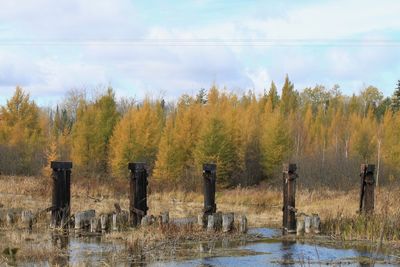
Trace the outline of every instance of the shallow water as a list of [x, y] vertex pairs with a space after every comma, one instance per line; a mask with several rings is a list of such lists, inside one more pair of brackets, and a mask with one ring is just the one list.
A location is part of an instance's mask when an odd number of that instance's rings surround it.
[[51, 262], [18, 262], [18, 265], [32, 266], [37, 265], [85, 265], [89, 266], [98, 265], [127, 266], [133, 265], [164, 266], [286, 266], [319, 266], [323, 265], [346, 266], [398, 266], [398, 257], [374, 253], [372, 248], [365, 246], [361, 247], [345, 248], [337, 243], [328, 243], [324, 244], [310, 240], [306, 241], [286, 240], [280, 240], [280, 230], [265, 228], [250, 229], [250, 233], [259, 235], [263, 239], [256, 241], [237, 241], [223, 240], [216, 242], [188, 242], [176, 244], [172, 247], [170, 246], [160, 247], [152, 251], [141, 252], [128, 250], [122, 241], [104, 242], [101, 237], [51, 236], [45, 244], [37, 244], [41, 246], [55, 246], [63, 252], [60, 257], [53, 258]]

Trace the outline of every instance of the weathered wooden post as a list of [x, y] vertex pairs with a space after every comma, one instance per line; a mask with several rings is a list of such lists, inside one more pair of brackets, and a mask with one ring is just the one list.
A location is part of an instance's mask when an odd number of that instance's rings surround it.
[[204, 195], [204, 207], [203, 211], [205, 216], [211, 215], [216, 212], [215, 196], [216, 188], [216, 164], [203, 164], [203, 179], [204, 183], [203, 187]]
[[360, 213], [369, 214], [373, 213], [374, 209], [374, 197], [375, 181], [374, 177], [375, 165], [369, 164], [361, 164], [361, 171], [360, 175], [361, 179], [360, 200], [359, 211]]
[[[70, 214], [71, 190], [70, 192], [71, 180], [71, 176], [72, 162], [66, 162], [52, 161], [51, 163], [53, 183], [52, 202], [51, 225], [54, 227], [62, 226], [63, 227], [67, 226], [67, 221], [69, 220]], [[61, 222], [65, 222], [63, 226]]]
[[296, 171], [297, 169], [296, 164], [283, 164], [283, 234], [289, 234], [296, 233], [296, 210], [295, 205], [296, 183], [297, 176]]
[[147, 172], [145, 168], [145, 163], [135, 162], [137, 163], [129, 163], [128, 167], [131, 172], [130, 183], [130, 189], [129, 198], [130, 202], [129, 211], [129, 215], [130, 225], [135, 227], [141, 224], [141, 220], [147, 213], [148, 208], [147, 205], [147, 187], [148, 183], [147, 178], [148, 177]]

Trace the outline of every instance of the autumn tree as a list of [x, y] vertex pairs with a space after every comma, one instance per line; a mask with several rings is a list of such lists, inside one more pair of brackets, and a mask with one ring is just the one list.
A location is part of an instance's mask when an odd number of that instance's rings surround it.
[[109, 145], [109, 140], [113, 132], [114, 127], [118, 119], [118, 114], [116, 108], [115, 96], [113, 91], [110, 87], [104, 95], [100, 96], [92, 103], [81, 100], [78, 107], [76, 121], [72, 130], [72, 159], [76, 165], [86, 171], [99, 173], [102, 174], [107, 173], [107, 169]]
[[369, 109], [375, 110], [380, 104], [383, 98], [383, 94], [379, 91], [379, 89], [373, 86], [368, 86], [368, 87], [362, 90], [360, 94], [361, 99], [363, 103], [364, 109], [363, 107], [364, 113], [365, 116]]
[[286, 75], [283, 87], [282, 88], [282, 92], [280, 104], [280, 109], [282, 114], [287, 115], [291, 112], [295, 110], [297, 108], [298, 100], [298, 95], [297, 91], [294, 90], [294, 86], [292, 82], [289, 79], [288, 75]]
[[197, 176], [194, 153], [200, 130], [202, 121], [198, 116], [201, 111], [201, 106], [203, 103], [188, 96], [184, 95], [179, 100], [176, 110], [169, 115], [167, 122], [162, 135], [157, 156], [157, 160], [155, 166], [154, 175], [155, 179], [165, 182], [169, 182], [175, 187], [181, 187], [185, 184], [185, 189], [193, 189], [196, 185]]
[[216, 163], [218, 167], [218, 184], [222, 186], [222, 187], [231, 185], [231, 180], [233, 172], [235, 168], [235, 154], [234, 145], [229, 137], [229, 132], [224, 122], [217, 116], [212, 116], [204, 122], [200, 135], [200, 138], [196, 148], [196, 162], [198, 166], [202, 166], [205, 163]]
[[354, 127], [352, 132], [351, 141], [351, 147], [354, 154], [359, 157], [365, 162], [368, 163], [372, 159], [375, 154], [376, 150], [376, 136], [375, 138], [376, 130], [376, 125], [375, 118], [373, 115], [372, 109], [369, 109], [368, 113], [366, 117], [356, 116], [358, 115], [353, 114], [351, 118], [352, 127]]
[[399, 144], [400, 136], [400, 112], [393, 113], [392, 111], [388, 111], [385, 115], [382, 123], [383, 127], [383, 157], [386, 163], [390, 166], [397, 171], [400, 171], [400, 168], [398, 163], [400, 160], [400, 142]]
[[11, 99], [7, 101], [6, 105], [1, 107], [0, 143], [3, 148], [1, 156], [2, 169], [10, 173], [19, 174], [34, 174], [40, 172], [43, 158], [43, 147], [45, 140], [43, 130], [41, 127], [41, 112], [35, 102], [30, 100], [30, 96], [19, 87], [17, 87], [14, 94]]
[[277, 168], [280, 167], [284, 160], [290, 159], [290, 153], [292, 149], [292, 144], [293, 140], [291, 138], [290, 130], [282, 114], [278, 112], [273, 112], [272, 110], [271, 103], [268, 103], [265, 109], [263, 116], [263, 124], [261, 140], [262, 156], [262, 163], [265, 173], [268, 177], [272, 177]]
[[158, 150], [159, 143], [164, 123], [164, 113], [160, 101], [152, 102], [147, 98], [142, 104], [130, 110], [117, 124], [110, 141], [109, 154], [109, 162], [113, 175], [117, 177], [124, 177], [127, 175], [128, 171], [127, 167], [129, 162], [141, 161], [147, 163], [151, 171], [154, 166], [154, 164]]

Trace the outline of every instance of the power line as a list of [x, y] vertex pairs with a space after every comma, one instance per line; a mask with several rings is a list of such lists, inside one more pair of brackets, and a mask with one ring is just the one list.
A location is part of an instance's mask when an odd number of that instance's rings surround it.
[[206, 38], [171, 39], [170, 39], [131, 38], [133, 39], [41, 39], [0, 39], [0, 46], [256, 46], [254, 47], [261, 46], [278, 46], [342, 46], [349, 47], [353, 46], [357, 47], [364, 46], [393, 46], [395, 47], [400, 46], [400, 40], [394, 40], [372, 39], [365, 40], [349, 39], [228, 39]]

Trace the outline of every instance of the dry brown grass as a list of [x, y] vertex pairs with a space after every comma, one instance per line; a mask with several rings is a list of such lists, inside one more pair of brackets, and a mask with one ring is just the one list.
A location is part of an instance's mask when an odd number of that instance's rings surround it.
[[[110, 232], [105, 235], [105, 239], [110, 241], [118, 239], [125, 241], [128, 246], [133, 249], [139, 248], [144, 250], [148, 250], [152, 249], [156, 246], [165, 245], [171, 245], [186, 241], [193, 241], [197, 242], [221, 240], [225, 238], [232, 240], [238, 239], [246, 235], [241, 234], [235, 230], [229, 233], [224, 233], [220, 231], [216, 232], [209, 232], [197, 225], [190, 224], [185, 226], [178, 226], [173, 224], [169, 224], [161, 227], [154, 225], [139, 228], [125, 232]], [[247, 237], [251, 238], [251, 236], [246, 236]]]
[[[59, 260], [64, 258], [65, 250], [62, 250], [59, 246], [54, 246], [52, 241], [49, 236], [42, 233], [30, 233], [26, 231], [6, 231], [1, 233], [0, 237], [2, 241], [0, 244], [0, 267], [3, 264], [15, 264], [15, 260], [18, 259], [18, 262], [43, 263], [48, 261], [56, 264], [60, 264]], [[7, 249], [18, 249], [15, 255], [4, 253]]]
[[[220, 191], [216, 195], [217, 209], [222, 212], [229, 211], [246, 214], [251, 226], [280, 226], [282, 213], [282, 195], [281, 190], [262, 185], [257, 187], [245, 188], [238, 188]], [[128, 209], [128, 180], [119, 181], [112, 183], [90, 182], [84, 181], [73, 181], [72, 190], [72, 213], [83, 210], [94, 209], [99, 213], [112, 211], [117, 201], [123, 209]], [[7, 208], [21, 208], [34, 210], [48, 208], [51, 202], [51, 184], [47, 179], [31, 177], [20, 177], [0, 176], [0, 204]], [[300, 212], [310, 213], [318, 213], [322, 219], [339, 215], [347, 217], [356, 216], [358, 207], [359, 195], [358, 190], [345, 192], [324, 188], [317, 190], [298, 190], [296, 198], [296, 206]], [[193, 216], [201, 213], [203, 206], [202, 192], [184, 192], [180, 191], [158, 192], [152, 191], [149, 196], [148, 202], [150, 214], [158, 214], [163, 211], [170, 211], [170, 217], [178, 217]], [[383, 188], [377, 192], [376, 210], [378, 214], [385, 206], [389, 215], [397, 212], [397, 206], [395, 202], [400, 192], [400, 188]]]

